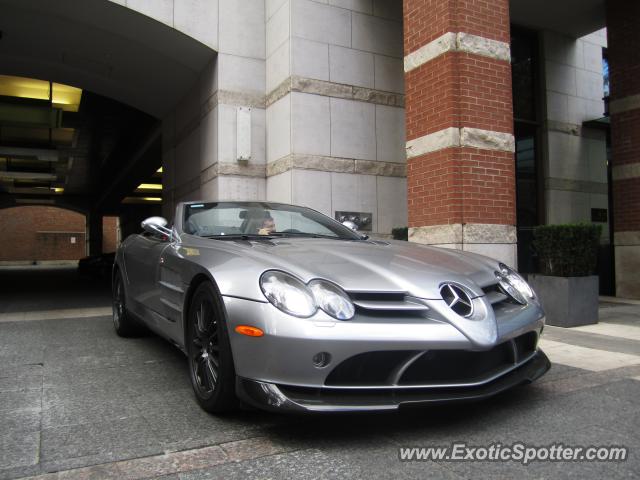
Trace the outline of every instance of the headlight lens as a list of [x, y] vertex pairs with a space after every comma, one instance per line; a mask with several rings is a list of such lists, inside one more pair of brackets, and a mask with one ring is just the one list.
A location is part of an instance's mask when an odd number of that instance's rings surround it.
[[324, 280], [313, 280], [307, 285], [292, 275], [280, 271], [272, 270], [263, 273], [260, 279], [260, 286], [266, 298], [277, 308], [284, 312], [297, 317], [307, 318], [315, 314], [318, 308], [322, 309], [327, 314], [339, 320], [348, 320], [354, 317], [355, 307], [346, 293], [339, 286]]
[[516, 272], [504, 264], [499, 264], [500, 271], [496, 272], [496, 276], [501, 286], [519, 303], [526, 304], [528, 300], [532, 300], [536, 298], [535, 293], [525, 280]]
[[277, 308], [293, 316], [306, 318], [312, 316], [317, 310], [316, 302], [310, 290], [304, 283], [293, 276], [280, 271], [268, 271], [263, 273], [260, 279], [260, 286], [266, 298]]
[[315, 280], [309, 283], [309, 287], [315, 298], [317, 305], [329, 315], [339, 320], [348, 320], [354, 317], [355, 311], [355, 307], [346, 293], [338, 286], [326, 281], [320, 280]]

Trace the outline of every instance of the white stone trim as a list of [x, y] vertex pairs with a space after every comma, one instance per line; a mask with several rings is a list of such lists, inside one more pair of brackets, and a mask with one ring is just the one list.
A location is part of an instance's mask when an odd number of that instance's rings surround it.
[[608, 184], [605, 182], [597, 182], [571, 179], [552, 177], [546, 177], [544, 182], [545, 184], [545, 190], [553, 190], [566, 191], [581, 192], [585, 193], [607, 195], [608, 193]]
[[409, 227], [408, 240], [414, 242], [423, 244], [440, 246], [449, 245], [480, 244], [517, 244], [517, 232], [516, 227], [512, 225], [494, 224], [484, 224], [474, 223], [460, 224], [454, 224], [436, 225], [420, 227]]
[[306, 93], [320, 95], [328, 97], [355, 100], [375, 104], [399, 107], [404, 107], [405, 103], [405, 95], [400, 93], [386, 91], [352, 85], [327, 81], [293, 75], [287, 78], [268, 94], [265, 102], [267, 107], [292, 92]]
[[269, 177], [277, 175], [293, 169], [313, 170], [326, 172], [345, 173], [352, 173], [364, 175], [371, 175], [389, 177], [406, 177], [406, 164], [403, 162], [389, 162], [327, 156], [304, 154], [290, 154], [271, 162], [266, 165], [266, 176]]
[[640, 246], [640, 231], [621, 231], [619, 232], [614, 232], [614, 246]]
[[445, 53], [459, 51], [488, 57], [499, 60], [510, 61], [510, 45], [507, 43], [463, 32], [448, 32], [446, 33], [404, 57], [404, 69], [405, 73], [419, 67]]
[[404, 57], [404, 71], [406, 73], [414, 69], [447, 52], [456, 50], [456, 41], [457, 35], [451, 31], [446, 33]]
[[515, 139], [512, 134], [468, 127], [461, 128], [460, 141], [462, 147], [472, 147], [484, 149], [500, 151], [515, 152]]
[[406, 142], [406, 152], [407, 158], [411, 158], [447, 148], [458, 147], [467, 147], [498, 151], [515, 152], [515, 140], [513, 135], [508, 133], [465, 127], [460, 128], [454, 127], [450, 127]]
[[640, 94], [635, 94], [629, 96], [617, 99], [610, 101], [609, 110], [610, 114], [618, 114], [626, 112], [632, 110], [636, 109], [640, 109]]
[[640, 178], [640, 163], [636, 162], [637, 163], [632, 163], [614, 166], [613, 165], [612, 172], [612, 178], [614, 181], [618, 180], [622, 180], [636, 178]]
[[455, 245], [462, 244], [463, 232], [463, 224], [456, 224], [437, 225], [418, 227], [410, 227], [408, 233], [408, 240], [414, 242], [422, 244], [443, 246], [446, 245], [451, 244]]
[[509, 43], [495, 40], [463, 32], [459, 32], [457, 35], [457, 50], [468, 53], [484, 56], [495, 59], [510, 62], [511, 60]]
[[412, 158], [432, 152], [447, 148], [460, 146], [460, 129], [455, 127], [450, 127], [406, 142], [406, 154], [407, 158]]

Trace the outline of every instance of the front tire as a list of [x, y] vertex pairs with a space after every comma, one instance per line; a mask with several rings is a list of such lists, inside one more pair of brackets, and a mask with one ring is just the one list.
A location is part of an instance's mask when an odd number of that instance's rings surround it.
[[130, 315], [126, 308], [126, 295], [124, 285], [124, 281], [121, 274], [118, 270], [114, 275], [113, 290], [112, 288], [113, 306], [113, 322], [116, 333], [122, 337], [134, 337], [141, 334], [141, 328]]
[[223, 413], [234, 409], [237, 405], [237, 400], [235, 394], [235, 372], [222, 301], [211, 283], [205, 282], [198, 286], [192, 298], [189, 310], [186, 341], [191, 382], [197, 401], [204, 410], [211, 413]]

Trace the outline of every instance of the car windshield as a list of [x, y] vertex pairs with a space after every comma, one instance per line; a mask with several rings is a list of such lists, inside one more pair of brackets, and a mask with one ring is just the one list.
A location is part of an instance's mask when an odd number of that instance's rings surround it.
[[186, 233], [204, 237], [229, 238], [252, 236], [269, 237], [287, 236], [316, 237], [353, 240], [360, 238], [355, 232], [329, 217], [308, 208], [283, 204], [259, 202], [217, 202], [213, 203], [185, 204], [183, 229]]

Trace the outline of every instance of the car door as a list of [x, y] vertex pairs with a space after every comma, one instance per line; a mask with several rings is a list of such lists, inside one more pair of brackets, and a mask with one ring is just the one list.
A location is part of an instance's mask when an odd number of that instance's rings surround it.
[[159, 312], [159, 291], [158, 278], [161, 259], [163, 251], [170, 246], [165, 236], [155, 235], [146, 232], [136, 237], [127, 247], [125, 251], [125, 259], [129, 281], [129, 296], [138, 303], [137, 307], [142, 307], [154, 312]]

